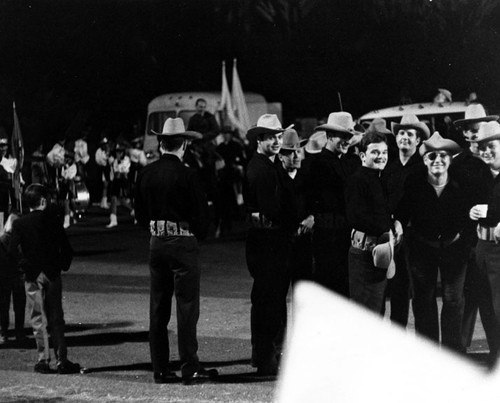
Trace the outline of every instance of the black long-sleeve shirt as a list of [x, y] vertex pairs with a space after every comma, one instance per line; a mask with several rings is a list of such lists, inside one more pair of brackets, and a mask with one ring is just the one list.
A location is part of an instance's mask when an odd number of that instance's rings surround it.
[[205, 238], [208, 231], [209, 219], [207, 199], [196, 173], [193, 169], [186, 167], [177, 156], [170, 154], [162, 154], [160, 159], [145, 167], [138, 176], [135, 199], [135, 215], [140, 225], [148, 227], [150, 220], [168, 220], [174, 222], [188, 222], [191, 232], [199, 239]]
[[56, 278], [60, 275], [61, 270], [67, 270], [71, 262], [73, 255], [73, 251], [63, 227], [62, 223], [52, 206], [48, 206], [45, 210], [35, 210], [19, 218], [13, 222], [11, 242], [10, 243], [10, 255], [15, 257], [25, 275], [27, 280], [34, 282], [42, 270], [48, 278], [52, 280]]
[[373, 236], [379, 236], [391, 229], [392, 225], [391, 215], [389, 210], [387, 194], [382, 182], [380, 171], [362, 166], [349, 178], [346, 190], [346, 213], [348, 222], [352, 228]]
[[479, 219], [479, 224], [486, 227], [495, 227], [500, 221], [500, 175], [497, 175], [493, 180], [493, 176], [491, 181], [490, 186], [489, 196], [485, 202], [479, 204], [488, 204], [488, 209], [486, 218]]
[[448, 184], [444, 188], [439, 198], [434, 188], [427, 180], [427, 172], [424, 172], [406, 183], [403, 197], [396, 211], [396, 217], [405, 227], [410, 221], [415, 232], [429, 241], [449, 240], [455, 237], [458, 232], [462, 238], [473, 238], [474, 225], [468, 216], [471, 206], [471, 199], [459, 182], [450, 176]]

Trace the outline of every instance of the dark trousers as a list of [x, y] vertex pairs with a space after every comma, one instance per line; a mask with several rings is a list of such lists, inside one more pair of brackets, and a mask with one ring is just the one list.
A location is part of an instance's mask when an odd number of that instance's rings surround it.
[[386, 275], [388, 270], [376, 268], [373, 263], [372, 251], [365, 251], [351, 246], [349, 250], [348, 260], [349, 264], [349, 278], [350, 298], [355, 302], [365, 307], [370, 310], [380, 314], [384, 303], [384, 298], [387, 281]]
[[[396, 267], [396, 272], [393, 278], [387, 281], [386, 296], [390, 302], [390, 318], [393, 323], [396, 323], [406, 328], [408, 321], [411, 292], [411, 288], [408, 257], [408, 243], [404, 240], [395, 251], [395, 255], [394, 259]], [[382, 304], [382, 314], [385, 314], [385, 304]]]
[[[487, 338], [490, 351], [497, 352], [499, 343], [497, 325], [493, 306], [491, 289], [488, 278], [485, 264], [478, 264], [476, 260], [477, 258], [475, 249], [473, 249], [467, 264], [467, 270], [464, 289], [465, 304], [462, 325], [462, 344], [464, 348], [469, 347], [471, 344], [478, 312], [479, 311], [482, 324]], [[485, 257], [483, 253], [482, 258]]]
[[[478, 271], [482, 279], [486, 276], [486, 282], [483, 289], [483, 298], [490, 301], [485, 304], [492, 307], [494, 319], [486, 321], [491, 325], [485, 328], [491, 355], [496, 357], [499, 353], [500, 341], [500, 245], [490, 241], [485, 241], [479, 240], [476, 247], [476, 259]], [[480, 310], [481, 317], [484, 325], [485, 321], [482, 317], [483, 312]]]
[[464, 306], [463, 292], [465, 279], [467, 260], [470, 249], [460, 240], [444, 248], [435, 248], [416, 240], [411, 244], [410, 259], [413, 285], [414, 289], [413, 302], [413, 310], [415, 318], [415, 327], [417, 332], [439, 343], [440, 335], [439, 317], [437, 303], [437, 285], [438, 269], [441, 276], [442, 305], [441, 318], [441, 341], [444, 346], [459, 352], [463, 351], [461, 340], [461, 328]]
[[49, 334], [50, 333], [57, 363], [64, 362], [67, 358], [67, 347], [64, 335], [64, 330], [65, 324], [62, 303], [62, 280], [60, 275], [56, 279], [50, 280], [42, 271], [35, 281], [25, 281], [25, 287], [30, 317], [37, 348], [38, 358], [39, 361], [50, 361]]
[[12, 295], [13, 306], [15, 318], [15, 333], [18, 338], [24, 336], [24, 322], [25, 318], [26, 296], [24, 281], [21, 277], [0, 277], [0, 329], [2, 335], [6, 335], [9, 327], [9, 314], [11, 297]]
[[313, 245], [314, 265], [313, 280], [319, 284], [345, 297], [349, 297], [349, 282], [348, 255], [351, 242], [350, 235], [350, 230], [345, 228], [315, 228], [313, 235]]
[[254, 281], [251, 293], [251, 323], [252, 357], [253, 365], [257, 367], [272, 367], [277, 365], [277, 356], [279, 350], [276, 345], [281, 342], [280, 338], [283, 327], [283, 321], [286, 316], [286, 299], [290, 282], [290, 278], [288, 262], [290, 245], [290, 237], [277, 230], [251, 228], [248, 232], [246, 244], [246, 260], [249, 271]]
[[182, 366], [181, 368], [183, 375], [190, 375], [199, 369], [197, 333], [197, 324], [199, 317], [200, 283], [200, 271], [198, 265], [199, 248], [196, 238], [192, 236], [174, 236], [158, 237], [152, 236], [150, 240], [150, 272], [151, 276], [150, 295], [150, 332], [149, 336], [150, 348], [153, 369], [154, 373], [168, 372], [170, 356], [168, 333], [168, 325], [171, 317], [172, 297], [175, 293], [176, 300], [178, 340], [179, 355]]

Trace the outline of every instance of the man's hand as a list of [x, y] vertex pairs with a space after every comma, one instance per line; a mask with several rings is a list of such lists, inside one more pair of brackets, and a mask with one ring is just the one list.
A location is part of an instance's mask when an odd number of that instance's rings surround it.
[[402, 241], [403, 237], [403, 229], [401, 224], [397, 219], [394, 223], [395, 241], [395, 245], [397, 245]]
[[306, 234], [312, 232], [314, 224], [314, 217], [313, 215], [309, 215], [308, 217], [301, 222], [299, 226], [298, 233], [299, 235], [304, 234]]

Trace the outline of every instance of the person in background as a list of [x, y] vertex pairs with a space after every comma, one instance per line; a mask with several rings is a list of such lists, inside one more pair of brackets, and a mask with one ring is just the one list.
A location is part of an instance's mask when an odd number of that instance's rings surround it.
[[68, 271], [74, 254], [61, 222], [50, 202], [50, 191], [47, 187], [37, 184], [30, 184], [24, 194], [24, 200], [30, 212], [14, 221], [12, 227], [12, 233], [9, 253], [16, 259], [24, 274], [29, 313], [37, 348], [38, 360], [34, 367], [35, 372], [42, 373], [54, 373], [50, 365], [49, 333], [55, 354], [56, 362], [56, 371], [60, 374], [78, 373], [81, 365], [69, 361], [67, 357], [67, 347], [64, 335], [64, 314], [62, 304], [62, 284], [61, 271]]
[[98, 167], [98, 176], [100, 179], [102, 184], [101, 191], [101, 196], [100, 207], [104, 209], [109, 209], [108, 196], [108, 187], [110, 180], [111, 168], [110, 159], [111, 149], [111, 145], [109, 140], [106, 135], [102, 135], [100, 142], [95, 154], [95, 161]]
[[15, 204], [14, 191], [12, 181], [12, 176], [15, 171], [15, 168], [17, 164], [17, 159], [9, 157], [9, 142], [7, 138], [0, 134], [0, 217], [0, 227], [2, 227], [10, 211]]
[[317, 126], [315, 130], [326, 132], [326, 144], [310, 166], [309, 173], [311, 179], [310, 190], [312, 209], [315, 220], [315, 225], [312, 239], [315, 267], [314, 265], [313, 280], [319, 284], [345, 297], [349, 297], [348, 260], [348, 253], [350, 245], [350, 229], [345, 216], [345, 187], [350, 177], [360, 164], [359, 157], [355, 155], [347, 155], [351, 139], [355, 133], [354, 122], [350, 113], [346, 112], [334, 112], [329, 115], [327, 123]]
[[131, 164], [130, 157], [126, 153], [126, 147], [121, 143], [117, 143], [115, 147], [114, 152], [110, 157], [111, 171], [110, 178], [109, 195], [111, 196], [110, 217], [110, 223], [105, 227], [110, 228], [116, 227], [118, 225], [117, 216], [117, 210], [119, 202], [124, 205], [132, 211], [129, 195], [129, 178], [128, 180]]
[[198, 98], [195, 103], [196, 112], [189, 120], [187, 130], [192, 131], [198, 132], [202, 134], [203, 140], [213, 140], [219, 133], [220, 129], [216, 119], [214, 115], [207, 111], [207, 101], [202, 98]]
[[0, 236], [0, 345], [5, 344], [8, 340], [9, 318], [10, 303], [12, 298], [15, 322], [15, 335], [16, 341], [19, 346], [23, 345], [26, 339], [24, 328], [26, 297], [24, 286], [24, 279], [19, 269], [16, 261], [10, 253], [10, 248], [12, 228], [12, 223], [19, 217], [16, 213], [11, 213], [6, 222], [3, 233]]
[[[400, 123], [391, 123], [392, 131], [387, 130], [385, 119], [374, 119], [368, 131], [373, 129], [380, 132], [385, 132], [395, 139], [398, 152], [397, 158], [389, 162], [383, 173], [383, 179], [387, 189], [390, 213], [394, 214], [403, 194], [405, 184], [413, 175], [426, 170], [417, 147], [430, 136], [430, 131], [426, 124], [422, 122], [414, 114], [403, 115]], [[408, 237], [405, 237], [395, 250], [395, 264], [397, 269], [394, 277], [388, 281], [386, 294], [390, 302], [390, 317], [392, 321], [406, 328], [408, 322], [410, 299], [412, 293], [408, 259]], [[385, 312], [385, 303], [382, 310]]]
[[[134, 202], [133, 198], [135, 193], [135, 188], [137, 180], [138, 175], [140, 172], [148, 163], [146, 155], [143, 149], [143, 136], [138, 136], [131, 141], [132, 147], [128, 151], [131, 163], [128, 178], [129, 178], [130, 196], [130, 202], [133, 207]], [[134, 210], [131, 210], [131, 215], [135, 215]]]

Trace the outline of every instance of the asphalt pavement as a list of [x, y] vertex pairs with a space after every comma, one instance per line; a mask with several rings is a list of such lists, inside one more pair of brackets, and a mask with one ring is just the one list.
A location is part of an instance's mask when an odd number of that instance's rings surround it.
[[[215, 383], [187, 386], [180, 384], [157, 385], [153, 383], [148, 344], [149, 273], [147, 264], [149, 235], [137, 227], [126, 211], [120, 211], [118, 228], [106, 229], [108, 214], [94, 206], [85, 217], [68, 229], [71, 243], [76, 253], [70, 272], [63, 273], [63, 301], [66, 323], [66, 335], [70, 360], [80, 363], [86, 370], [85, 374], [67, 375], [43, 375], [32, 372], [37, 355], [28, 320], [25, 325], [28, 343], [23, 346], [8, 344], [0, 347], [0, 402], [206, 402], [210, 401], [233, 402], [272, 402], [277, 382], [272, 378], [258, 378], [250, 363], [250, 301], [251, 279], [246, 268], [244, 256], [244, 223], [236, 223], [233, 233], [222, 239], [210, 238], [201, 244], [201, 311], [198, 330], [200, 360], [205, 367], [219, 369], [220, 377]], [[482, 366], [487, 346], [481, 325], [477, 325], [470, 357]], [[176, 342], [176, 321], [174, 313], [169, 328], [172, 357], [175, 369], [179, 369]], [[412, 316], [407, 331], [414, 332]]]

